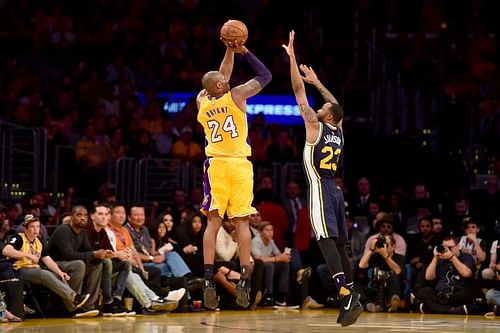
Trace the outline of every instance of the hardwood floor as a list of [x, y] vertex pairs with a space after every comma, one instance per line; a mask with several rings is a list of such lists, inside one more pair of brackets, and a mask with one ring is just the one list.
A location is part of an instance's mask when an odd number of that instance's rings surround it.
[[233, 333], [242, 332], [284, 333], [301, 332], [313, 333], [318, 332], [342, 331], [371, 333], [382, 332], [455, 332], [496, 333], [500, 332], [500, 317], [488, 319], [483, 316], [428, 315], [400, 313], [394, 314], [383, 313], [373, 314], [365, 312], [354, 325], [342, 328], [335, 322], [339, 311], [327, 309], [321, 310], [279, 310], [233, 311], [185, 313], [172, 313], [165, 315], [106, 318], [101, 317], [86, 319], [31, 319], [21, 323], [14, 323], [0, 324], [0, 333], [9, 332], [71, 333], [103, 332], [146, 333], [229, 332]]

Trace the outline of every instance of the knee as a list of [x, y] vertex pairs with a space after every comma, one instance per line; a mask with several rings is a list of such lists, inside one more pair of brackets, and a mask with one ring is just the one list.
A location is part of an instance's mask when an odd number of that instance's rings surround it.
[[488, 268], [482, 270], [481, 274], [483, 279], [490, 280], [496, 279], [495, 278], [495, 273], [492, 269]]

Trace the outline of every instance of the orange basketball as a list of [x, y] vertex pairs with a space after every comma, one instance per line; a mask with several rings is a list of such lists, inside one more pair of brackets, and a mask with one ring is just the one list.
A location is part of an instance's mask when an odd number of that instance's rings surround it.
[[241, 42], [243, 45], [247, 41], [248, 35], [248, 31], [246, 25], [242, 22], [238, 20], [228, 20], [222, 27], [220, 33], [221, 38], [226, 41], [234, 41]]

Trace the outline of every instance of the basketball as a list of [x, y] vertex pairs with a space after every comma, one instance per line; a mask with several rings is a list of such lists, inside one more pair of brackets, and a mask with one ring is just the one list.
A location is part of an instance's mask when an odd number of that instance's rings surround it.
[[245, 43], [248, 37], [248, 31], [246, 25], [242, 22], [238, 20], [228, 20], [222, 27], [220, 33], [220, 37], [225, 41], [234, 41], [241, 42], [241, 45]]

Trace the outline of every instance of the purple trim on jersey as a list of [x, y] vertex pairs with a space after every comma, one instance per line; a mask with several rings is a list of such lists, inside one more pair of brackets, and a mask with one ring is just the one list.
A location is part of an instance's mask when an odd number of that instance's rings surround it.
[[211, 194], [211, 188], [209, 180], [208, 171], [208, 170], [210, 166], [210, 158], [207, 158], [204, 163], [204, 173], [203, 177], [204, 193], [204, 200], [202, 204], [202, 209], [208, 212], [209, 211], [212, 199]]

